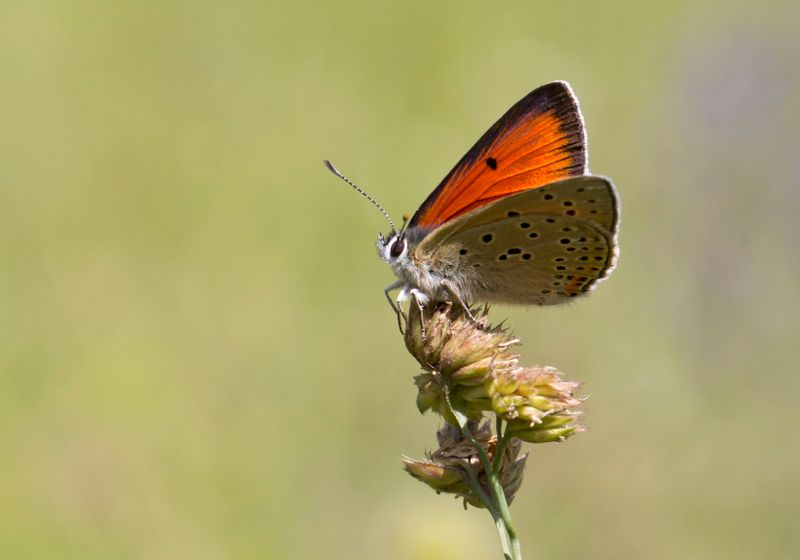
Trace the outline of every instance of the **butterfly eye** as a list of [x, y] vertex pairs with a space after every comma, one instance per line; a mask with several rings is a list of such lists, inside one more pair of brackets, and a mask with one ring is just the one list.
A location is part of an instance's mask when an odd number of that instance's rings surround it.
[[399, 258], [404, 251], [406, 247], [406, 241], [404, 237], [398, 237], [395, 241], [390, 250], [390, 256], [393, 258]]

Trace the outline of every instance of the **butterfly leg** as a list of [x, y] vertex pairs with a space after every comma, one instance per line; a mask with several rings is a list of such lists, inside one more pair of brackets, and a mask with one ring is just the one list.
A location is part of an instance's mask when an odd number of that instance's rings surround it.
[[[396, 315], [397, 316], [398, 326], [401, 334], [404, 334], [403, 326], [403, 322], [406, 318], [399, 304], [402, 300], [406, 298], [405, 291], [405, 284], [399, 281], [398, 281], [385, 288], [384, 291], [386, 298]], [[390, 292], [401, 287], [401, 292], [397, 299], [397, 302], [391, 297]]]
[[[411, 299], [412, 303], [417, 305], [420, 315], [421, 336], [423, 340], [426, 338], [426, 332], [424, 322], [424, 307], [431, 299], [422, 291], [416, 288], [409, 289], [408, 285], [404, 284], [396, 299], [396, 304], [398, 309], [402, 310], [402, 303], [408, 299]], [[408, 325], [408, 321], [406, 317], [406, 325]]]
[[420, 316], [421, 339], [424, 341], [426, 338], [426, 333], [424, 317], [424, 306], [429, 300], [428, 296], [427, 296], [419, 290], [413, 288], [410, 292], [411, 299], [413, 303], [417, 305]]
[[458, 302], [467, 316], [473, 323], [477, 323], [477, 319], [473, 315], [467, 304], [465, 302], [461, 297], [457, 289], [454, 284], [449, 281], [445, 281], [441, 284], [455, 302]]

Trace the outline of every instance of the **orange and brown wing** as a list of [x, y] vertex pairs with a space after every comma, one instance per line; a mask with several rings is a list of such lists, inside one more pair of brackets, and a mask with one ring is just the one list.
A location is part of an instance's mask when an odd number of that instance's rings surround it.
[[409, 225], [433, 228], [457, 216], [508, 195], [535, 188], [566, 177], [583, 175], [587, 169], [584, 125], [577, 100], [566, 82], [554, 82], [535, 89], [512, 107], [484, 134], [430, 195], [414, 215]]

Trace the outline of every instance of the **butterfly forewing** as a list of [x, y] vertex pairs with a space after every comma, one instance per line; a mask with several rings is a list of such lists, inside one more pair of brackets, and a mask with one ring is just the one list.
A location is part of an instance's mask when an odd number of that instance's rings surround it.
[[464, 215], [429, 233], [416, 248], [415, 257], [461, 280], [463, 290], [474, 300], [545, 305], [557, 304], [587, 292], [613, 269], [617, 252], [616, 237], [618, 214], [616, 194], [609, 180], [598, 177], [585, 176], [561, 181], [540, 189], [525, 192], [502, 199]]
[[586, 171], [586, 152], [584, 127], [577, 100], [565, 82], [554, 82], [534, 90], [516, 104], [486, 132], [423, 203], [410, 222], [410, 226], [435, 227], [493, 201], [567, 177], [583, 175]]

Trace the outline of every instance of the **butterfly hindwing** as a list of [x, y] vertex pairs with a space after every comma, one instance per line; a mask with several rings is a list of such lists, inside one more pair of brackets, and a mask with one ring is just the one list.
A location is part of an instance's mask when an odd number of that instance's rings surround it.
[[560, 181], [534, 191], [528, 191], [502, 199], [457, 218], [426, 235], [415, 249], [415, 257], [460, 279], [463, 291], [473, 300], [544, 305], [556, 304], [587, 292], [614, 269], [617, 251], [618, 204], [614, 187], [606, 178], [584, 176]]
[[537, 88], [517, 103], [486, 132], [428, 197], [411, 220], [410, 226], [435, 227], [493, 201], [567, 177], [583, 175], [586, 171], [586, 154], [584, 125], [577, 100], [566, 82], [554, 82]]

